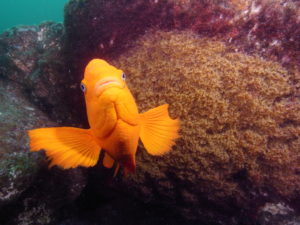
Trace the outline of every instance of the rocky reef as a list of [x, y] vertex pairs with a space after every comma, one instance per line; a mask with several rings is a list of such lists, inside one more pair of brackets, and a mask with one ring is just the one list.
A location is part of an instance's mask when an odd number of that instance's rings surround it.
[[236, 26], [236, 29], [233, 36], [229, 41], [235, 44], [236, 47], [243, 51], [254, 54], [258, 54], [266, 58], [280, 62], [283, 65], [287, 67], [295, 67], [300, 68], [299, 60], [300, 40], [299, 42], [300, 28], [300, 21], [299, 17], [300, 11], [300, 5], [299, 1], [281, 0], [276, 1], [260, 0], [258, 1], [244, 1], [243, 5], [240, 9], [240, 13], [237, 13], [233, 21]]
[[[14, 28], [0, 35], [0, 144], [0, 224], [81, 224], [161, 224], [270, 225], [299, 224], [300, 169], [299, 140], [300, 127], [299, 102], [300, 17], [299, 2], [290, 0], [266, 1], [217, 0], [213, 1], [202, 0], [176, 1], [145, 0], [123, 1], [71, 0], [65, 7], [65, 24], [47, 23], [36, 26]], [[36, 127], [57, 126], [87, 127], [83, 97], [78, 88], [86, 62], [95, 57], [102, 58], [125, 71], [128, 78], [127, 82], [142, 112], [163, 103], [169, 103], [171, 117], [178, 117], [182, 120], [181, 136], [173, 150], [167, 155], [160, 157], [150, 156], [140, 144], [137, 156], [137, 172], [127, 177], [118, 176], [112, 180], [112, 171], [102, 168], [100, 164], [91, 169], [79, 168], [72, 170], [48, 169], [44, 154], [29, 154], [26, 130]]]
[[[8, 31], [3, 33], [0, 38], [0, 63], [1, 68], [0, 73], [3, 78], [7, 79], [19, 84], [26, 89], [31, 101], [44, 111], [54, 120], [67, 121], [69, 114], [64, 112], [69, 112], [73, 107], [68, 107], [67, 101], [68, 97], [74, 88], [72, 85], [72, 76], [70, 76], [65, 61], [65, 56], [62, 49], [63, 44], [64, 30], [62, 24], [46, 23], [36, 27], [33, 26], [13, 28]], [[74, 121], [74, 117], [69, 121]]]
[[[56, 170], [48, 171], [46, 158], [40, 154], [29, 153], [28, 146], [27, 130], [39, 127], [56, 126], [63, 121], [76, 122], [76, 116], [70, 114], [64, 99], [57, 96], [64, 96], [64, 90], [72, 90], [70, 79], [66, 78], [64, 62], [61, 46], [62, 46], [63, 28], [61, 24], [46, 23], [36, 27], [24, 27], [14, 28], [4, 33], [0, 37], [0, 133], [1, 137], [0, 158], [0, 224], [47, 224], [53, 221], [54, 210], [69, 198], [73, 195], [77, 196], [85, 184], [84, 177], [80, 169], [63, 172]], [[60, 200], [56, 200], [55, 207], [53, 207], [53, 201], [58, 195]], [[69, 85], [67, 89], [65, 84]]]
[[299, 152], [300, 143], [298, 138], [300, 133], [299, 101], [295, 84], [300, 74], [286, 71], [279, 64], [256, 57], [237, 53], [225, 47], [223, 43], [200, 38], [191, 33], [169, 32], [149, 33], [137, 42], [135, 48], [113, 61], [129, 75], [128, 82], [141, 111], [166, 103], [170, 104], [171, 116], [180, 118], [182, 122], [181, 137], [173, 151], [161, 158], [149, 156], [142, 147], [138, 155], [139, 166], [136, 174], [122, 181], [131, 193], [141, 193], [144, 199], [160, 201], [173, 206], [186, 216], [195, 219], [215, 211], [212, 218], [205, 221], [214, 222], [219, 208], [223, 208], [228, 213], [236, 216], [260, 208], [267, 202], [276, 199], [287, 199], [295, 203], [299, 200], [300, 178], [298, 174], [299, 164]]
[[50, 125], [49, 120], [43, 113], [39, 111], [20, 94], [20, 86], [13, 84], [1, 79], [0, 82], [0, 96], [1, 102], [0, 111], [1, 125], [0, 130], [1, 136], [0, 169], [0, 181], [1, 185], [0, 192], [0, 207], [7, 203], [12, 201], [19, 197], [22, 192], [28, 188], [35, 177], [40, 159], [34, 155], [28, 153], [26, 130], [38, 125]]

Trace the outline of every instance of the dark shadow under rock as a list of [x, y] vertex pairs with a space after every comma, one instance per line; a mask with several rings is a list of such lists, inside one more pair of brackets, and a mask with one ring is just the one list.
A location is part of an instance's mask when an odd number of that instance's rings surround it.
[[174, 211], [160, 204], [146, 203], [125, 192], [120, 189], [115, 188], [114, 184], [119, 178], [112, 179], [112, 172], [99, 164], [95, 167], [90, 169], [89, 174], [89, 180], [87, 185], [77, 200], [68, 206], [62, 209], [61, 222], [57, 223], [60, 225], [90, 225], [94, 224], [109, 225], [123, 224], [126, 225], [136, 224], [145, 225], [167, 225], [165, 224], [179, 225], [188, 223], [192, 225], [194, 221], [187, 221]]

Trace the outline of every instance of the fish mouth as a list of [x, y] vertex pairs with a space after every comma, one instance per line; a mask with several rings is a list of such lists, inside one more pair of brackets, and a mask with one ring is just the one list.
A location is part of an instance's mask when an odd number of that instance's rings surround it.
[[118, 79], [114, 78], [104, 78], [102, 79], [96, 83], [95, 88], [96, 86], [96, 90], [97, 96], [100, 96], [103, 92], [109, 88], [114, 87], [120, 88], [124, 88], [125, 86], [125, 84], [122, 84]]

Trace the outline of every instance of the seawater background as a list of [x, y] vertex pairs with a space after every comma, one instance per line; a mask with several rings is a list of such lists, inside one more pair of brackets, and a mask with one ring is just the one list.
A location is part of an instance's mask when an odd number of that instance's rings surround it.
[[69, 1], [67, 0], [11, 0], [0, 0], [0, 33], [11, 27], [19, 25], [34, 25], [39, 24], [44, 21], [51, 21], [62, 22], [63, 18], [64, 4]]

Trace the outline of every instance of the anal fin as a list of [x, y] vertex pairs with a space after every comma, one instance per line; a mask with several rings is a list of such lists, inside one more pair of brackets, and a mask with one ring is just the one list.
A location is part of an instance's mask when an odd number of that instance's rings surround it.
[[112, 168], [114, 164], [115, 160], [107, 153], [105, 152], [103, 160], [103, 166], [107, 168]]
[[105, 152], [104, 155], [103, 162], [103, 166], [110, 169], [112, 168], [113, 170], [113, 177], [117, 177], [116, 176], [118, 172], [120, 167], [119, 163], [116, 162], [109, 154]]

